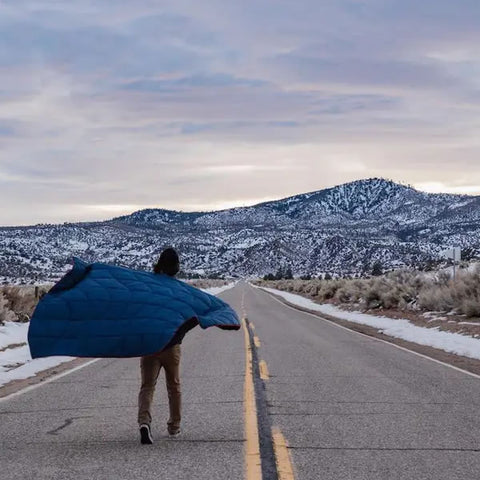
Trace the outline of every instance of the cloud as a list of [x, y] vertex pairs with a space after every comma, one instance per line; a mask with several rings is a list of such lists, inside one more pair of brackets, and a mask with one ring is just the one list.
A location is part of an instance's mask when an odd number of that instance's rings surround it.
[[276, 0], [234, 2], [194, 0], [118, 2], [83, 0], [76, 2], [7, 0], [0, 7], [0, 202], [14, 206], [0, 216], [0, 224], [103, 218], [115, 205], [120, 209], [142, 205], [194, 209], [292, 195], [367, 176], [383, 176], [421, 185], [435, 183], [451, 190], [480, 185], [478, 169], [480, 110], [479, 2], [466, 0], [460, 6], [448, 1], [341, 0], [334, 2]]
[[402, 87], [406, 89], [417, 89], [448, 88], [454, 86], [457, 81], [432, 62], [426, 63], [386, 60], [377, 60], [350, 58], [319, 57], [307, 56], [299, 52], [279, 56], [272, 60], [273, 65], [279, 66], [282, 73], [291, 76], [295, 79], [307, 82], [314, 82], [320, 84], [339, 84], [352, 85], [373, 90], [380, 86], [389, 86], [395, 88]]
[[127, 90], [146, 92], [174, 92], [180, 89], [189, 89], [202, 88], [213, 89], [229, 87], [241, 87], [252, 88], [264, 86], [267, 83], [261, 80], [241, 78], [237, 78], [231, 75], [217, 73], [209, 75], [194, 75], [186, 77], [159, 79], [138, 80], [126, 83], [121, 87]]

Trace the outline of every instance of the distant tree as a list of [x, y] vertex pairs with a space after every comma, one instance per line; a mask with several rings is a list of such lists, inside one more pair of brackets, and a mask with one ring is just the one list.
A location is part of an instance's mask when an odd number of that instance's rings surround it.
[[180, 271], [177, 275], [178, 278], [187, 279], [198, 279], [203, 278], [196, 272], [186, 272], [182, 270], [180, 270]]
[[371, 274], [374, 276], [379, 276], [383, 274], [383, 267], [381, 262], [377, 261], [373, 265]]
[[283, 279], [283, 271], [281, 267], [280, 269], [278, 269], [274, 279], [277, 280], [279, 280]]
[[300, 279], [303, 280], [307, 281], [312, 279], [312, 276], [309, 274], [304, 275], [300, 276]]
[[293, 275], [292, 271], [290, 267], [288, 267], [285, 272], [284, 276], [282, 277], [285, 279], [293, 279]]
[[462, 249], [462, 260], [466, 260], [467, 261], [475, 259], [478, 259], [478, 254], [473, 247], [467, 247]]
[[327, 280], [332, 280], [332, 276], [331, 274], [327, 272], [324, 276], [323, 279], [329, 281]]
[[182, 270], [180, 270], [177, 275], [177, 278], [185, 279], [188, 278], [188, 274]]
[[434, 260], [430, 259], [429, 259], [425, 261], [423, 265], [422, 264], [420, 270], [427, 272], [434, 270], [434, 269], [436, 265]]
[[275, 275], [271, 273], [266, 274], [263, 278], [263, 280], [269, 281], [274, 280], [275, 280]]

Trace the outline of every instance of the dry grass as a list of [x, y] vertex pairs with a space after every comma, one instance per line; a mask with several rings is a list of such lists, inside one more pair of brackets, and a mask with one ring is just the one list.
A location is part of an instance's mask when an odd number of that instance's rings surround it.
[[200, 289], [206, 289], [214, 287], [220, 287], [228, 284], [231, 282], [226, 280], [220, 279], [196, 279], [192, 280], [189, 280], [186, 282], [193, 286]]
[[15, 321], [17, 317], [15, 316], [14, 312], [9, 309], [8, 306], [8, 299], [4, 296], [3, 292], [0, 291], [0, 325], [2, 325], [7, 321]]
[[321, 303], [352, 304], [360, 307], [365, 310], [384, 309], [395, 309], [425, 312], [430, 311], [449, 313], [471, 317], [480, 317], [480, 265], [470, 271], [460, 271], [455, 282], [451, 278], [449, 274], [442, 272], [429, 276], [421, 272], [407, 271], [396, 271], [383, 276], [366, 279], [298, 280], [259, 281], [258, 283], [294, 293], [305, 295]]
[[0, 323], [4, 323], [6, 321], [17, 321], [24, 322], [29, 320], [38, 302], [37, 296], [41, 297], [50, 287], [37, 287], [37, 292], [35, 286], [2, 286], [0, 289]]

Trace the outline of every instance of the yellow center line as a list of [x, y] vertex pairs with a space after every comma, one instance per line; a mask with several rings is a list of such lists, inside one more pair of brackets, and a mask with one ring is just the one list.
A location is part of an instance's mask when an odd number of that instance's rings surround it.
[[272, 437], [274, 450], [278, 476], [278, 480], [294, 480], [295, 478], [293, 471], [293, 468], [288, 450], [288, 445], [286, 440], [278, 427], [272, 427]]
[[252, 353], [250, 344], [248, 328], [244, 319], [242, 319], [242, 324], [244, 333], [246, 356], [245, 374], [244, 399], [245, 437], [246, 435], [245, 452], [246, 480], [262, 480], [261, 463], [258, 429], [257, 413], [255, 397], [254, 391], [253, 374]]
[[267, 365], [265, 361], [263, 360], [262, 359], [259, 363], [260, 377], [263, 380], [268, 380], [269, 378], [269, 373]]
[[[262, 480], [261, 460], [259, 440], [258, 423], [254, 383], [252, 347], [250, 343], [249, 327], [247, 326], [245, 312], [243, 311], [242, 325], [244, 332], [245, 356], [244, 412], [245, 430], [245, 476], [246, 480]], [[286, 440], [278, 427], [272, 427], [272, 439], [277, 470], [278, 480], [295, 480], [293, 468], [288, 450], [288, 445]], [[269, 375], [268, 368], [265, 361], [261, 360], [259, 364], [260, 376], [262, 380], [269, 380]], [[258, 337], [254, 335], [254, 344], [256, 348], [260, 347], [260, 341]], [[254, 328], [251, 323], [250, 327]]]

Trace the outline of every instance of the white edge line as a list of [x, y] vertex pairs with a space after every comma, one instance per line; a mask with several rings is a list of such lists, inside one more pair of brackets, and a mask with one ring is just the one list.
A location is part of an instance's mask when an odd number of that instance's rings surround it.
[[100, 358], [97, 358], [78, 366], [61, 373], [53, 376], [45, 380], [33, 385], [27, 387], [4, 397], [0, 398], [0, 403], [15, 397], [33, 390], [56, 380], [88, 366], [100, 360]]
[[[296, 311], [316, 318], [354, 334], [360, 335], [369, 339], [387, 344], [399, 349], [447, 367], [471, 376], [480, 380], [480, 375], [470, 372], [455, 366], [409, 349], [388, 341], [367, 335], [336, 323], [321, 316], [321, 312], [317, 315], [301, 310], [283, 302], [274, 296], [275, 295], [265, 290], [261, 287], [254, 286], [250, 284], [253, 288], [257, 288], [268, 294], [276, 301], [282, 304], [286, 307]], [[450, 353], [439, 349], [435, 349], [446, 353]], [[354, 322], [349, 322], [354, 324], [361, 325]], [[415, 344], [421, 346], [423, 345], [417, 344]]]

